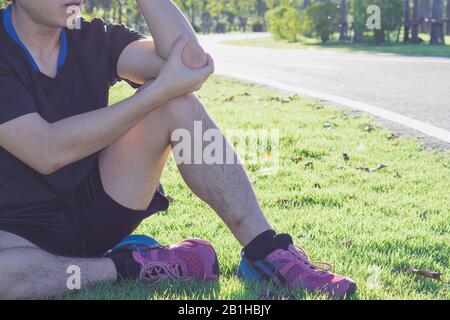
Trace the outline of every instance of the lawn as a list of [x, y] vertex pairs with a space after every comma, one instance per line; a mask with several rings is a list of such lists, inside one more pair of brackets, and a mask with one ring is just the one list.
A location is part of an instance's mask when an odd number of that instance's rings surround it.
[[[430, 45], [425, 42], [419, 45], [396, 43], [388, 43], [380, 45], [366, 44], [356, 44], [344, 42], [333, 41], [326, 44], [321, 44], [318, 39], [303, 38], [298, 42], [289, 42], [285, 40], [276, 40], [271, 37], [256, 38], [239, 40], [224, 41], [223, 43], [225, 44], [241, 46], [252, 46], [279, 49], [295, 49], [302, 48], [306, 49], [310, 48], [325, 49], [331, 49], [347, 51], [357, 51], [375, 53], [385, 53], [414, 56], [425, 56], [450, 57], [450, 36], [446, 36], [446, 41], [447, 45]], [[420, 35], [425, 40], [427, 39], [428, 35]]]
[[[280, 130], [280, 170], [272, 175], [261, 174], [258, 166], [250, 164], [247, 168], [263, 208], [276, 230], [290, 233], [298, 244], [306, 249], [312, 259], [333, 262], [335, 271], [350, 276], [357, 281], [360, 290], [352, 299], [450, 299], [449, 285], [450, 231], [450, 154], [426, 149], [415, 140], [395, 136], [374, 124], [371, 118], [325, 106], [319, 102], [294, 96], [288, 99], [286, 95], [258, 85], [248, 84], [221, 77], [212, 77], [199, 94], [210, 113], [221, 128], [276, 128]], [[167, 283], [152, 287], [137, 283], [123, 283], [116, 285], [100, 285], [64, 299], [260, 299], [268, 289], [282, 298], [290, 294], [299, 299], [324, 299], [298, 291], [277, 290], [266, 285], [260, 286], [242, 283], [235, 277], [239, 259], [240, 246], [214, 212], [194, 196], [184, 184], [171, 159], [162, 177], [166, 192], [175, 199], [169, 210], [147, 219], [135, 233], [151, 235], [164, 244], [174, 243], [189, 237], [199, 237], [209, 240], [217, 250], [221, 268], [221, 278], [218, 283], [204, 284], [194, 282], [181, 284]], [[409, 266], [441, 273], [442, 281], [404, 272]], [[120, 100], [133, 93], [126, 85], [120, 84], [113, 89], [112, 101]], [[363, 168], [374, 168], [381, 164], [386, 165], [384, 169], [369, 172]]]

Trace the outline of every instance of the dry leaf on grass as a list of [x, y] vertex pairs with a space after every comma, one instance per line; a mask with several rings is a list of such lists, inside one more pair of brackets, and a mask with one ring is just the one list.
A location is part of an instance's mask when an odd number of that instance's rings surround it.
[[416, 269], [410, 266], [405, 269], [406, 274], [407, 273], [413, 274], [433, 279], [440, 281], [442, 281], [441, 277], [441, 273], [437, 272], [434, 272], [423, 269]]
[[344, 161], [348, 162], [350, 159], [349, 155], [346, 153], [343, 154]]
[[313, 169], [314, 167], [314, 163], [313, 162], [309, 162], [305, 164], [305, 168]]
[[235, 96], [231, 96], [227, 98], [226, 97], [225, 102], [233, 102], [235, 100]]
[[372, 168], [364, 167], [358, 167], [357, 170], [360, 170], [366, 172], [375, 172], [383, 169], [387, 167], [386, 165], [382, 164], [381, 164], [376, 167]]
[[270, 99], [271, 101], [275, 101], [283, 103], [288, 103], [290, 102], [298, 99], [298, 96], [294, 95], [286, 97], [277, 96], [279, 97], [271, 97]]
[[344, 241], [339, 241], [339, 244], [345, 246], [351, 246], [353, 244], [353, 240], [342, 240]]
[[398, 135], [391, 133], [393, 134], [389, 134], [387, 137], [388, 140], [390, 141], [394, 140], [398, 138]]
[[426, 220], [428, 215], [428, 212], [426, 211], [422, 212], [420, 215], [420, 219], [422, 220]]

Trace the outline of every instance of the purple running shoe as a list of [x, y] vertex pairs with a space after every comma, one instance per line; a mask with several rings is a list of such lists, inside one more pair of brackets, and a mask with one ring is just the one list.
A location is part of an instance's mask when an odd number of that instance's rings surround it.
[[188, 239], [177, 244], [165, 247], [161, 246], [138, 246], [131, 248], [133, 259], [141, 265], [141, 271], [139, 277], [140, 280], [150, 284], [154, 284], [166, 280], [174, 280], [181, 281], [188, 280], [211, 281], [218, 280], [219, 276], [219, 266], [216, 253], [211, 244], [203, 240], [197, 239]]
[[[307, 290], [312, 293], [322, 293], [334, 298], [343, 298], [352, 294], [356, 291], [356, 283], [351, 279], [331, 272], [331, 265], [324, 262], [311, 262], [304, 250], [291, 244], [287, 250], [279, 249], [274, 251], [265, 258], [255, 262], [251, 262], [243, 256], [238, 273], [238, 277], [244, 280], [267, 280], [281, 286], [286, 286], [292, 289], [302, 288]], [[322, 268], [318, 266], [320, 263], [328, 268]]]

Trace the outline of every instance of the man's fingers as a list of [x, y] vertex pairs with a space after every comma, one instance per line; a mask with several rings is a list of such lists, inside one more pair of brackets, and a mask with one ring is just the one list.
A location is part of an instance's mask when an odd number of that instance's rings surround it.
[[213, 59], [211, 55], [209, 53], [208, 56], [208, 61], [206, 66], [200, 69], [197, 69], [200, 74], [201, 74], [202, 78], [207, 78], [212, 74], [214, 73], [215, 69], [215, 64]]
[[181, 59], [184, 49], [188, 43], [188, 39], [185, 35], [181, 35], [175, 42], [172, 48], [171, 55], [172, 56], [176, 56], [176, 57]]
[[208, 53], [207, 55], [208, 57], [208, 61], [207, 68], [208, 66], [211, 73], [209, 74], [213, 74], [215, 71], [215, 62], [212, 56]]

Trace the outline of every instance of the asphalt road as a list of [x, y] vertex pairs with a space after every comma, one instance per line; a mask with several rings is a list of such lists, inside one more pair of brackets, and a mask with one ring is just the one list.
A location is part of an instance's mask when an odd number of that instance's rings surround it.
[[[201, 41], [205, 48], [214, 56], [217, 67], [217, 73], [237, 77], [251, 77], [268, 79], [292, 87], [298, 87], [308, 92], [320, 93], [330, 97], [337, 97], [345, 102], [350, 101], [367, 104], [379, 109], [393, 112], [397, 115], [408, 117], [413, 125], [406, 129], [405, 123], [390, 125], [396, 131], [401, 131], [410, 134], [415, 134], [414, 126], [415, 120], [439, 128], [441, 134], [450, 136], [450, 58], [409, 57], [386, 54], [359, 53], [317, 49], [274, 49], [251, 47], [240, 47], [221, 44], [224, 40], [263, 36], [267, 35], [252, 35], [232, 34], [230, 35], [217, 35], [201, 36]], [[450, 144], [442, 139], [428, 138], [425, 134], [424, 143], [448, 149]], [[417, 132], [417, 136], [424, 136]], [[390, 121], [385, 122], [389, 125]]]

